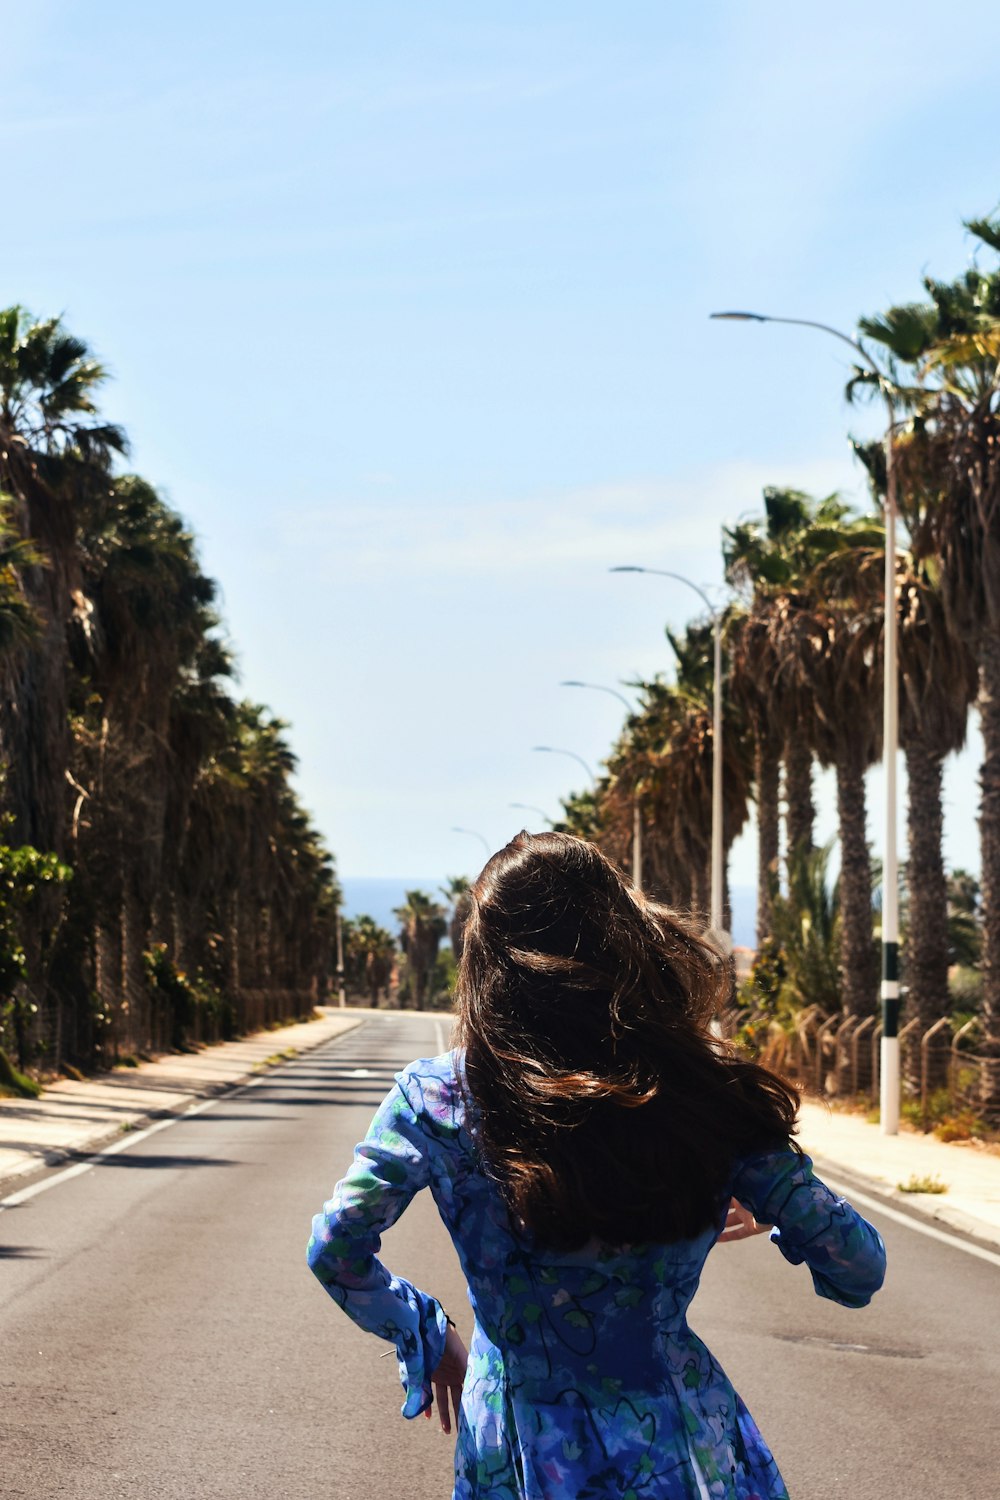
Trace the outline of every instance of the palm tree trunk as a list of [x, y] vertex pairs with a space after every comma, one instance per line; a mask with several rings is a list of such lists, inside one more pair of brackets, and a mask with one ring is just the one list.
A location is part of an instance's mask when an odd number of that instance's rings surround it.
[[148, 926], [141, 902], [126, 873], [123, 881], [122, 924], [123, 1030], [128, 1039], [127, 1051], [132, 1054], [148, 1049], [151, 1045], [148, 990], [143, 956], [147, 938]]
[[422, 955], [415, 953], [411, 970], [412, 980], [412, 994], [414, 1009], [422, 1011], [424, 1006], [427, 976]]
[[982, 632], [980, 644], [980, 719], [984, 750], [984, 761], [981, 769], [980, 834], [983, 946], [982, 970], [983, 974], [982, 1022], [986, 1057], [982, 1080], [982, 1105], [991, 1116], [1000, 1113], [1000, 635], [988, 625]]
[[710, 909], [710, 876], [707, 862], [699, 862], [692, 876], [691, 895], [691, 904], [693, 913], [698, 920], [707, 922]]
[[877, 963], [873, 939], [871, 866], [866, 834], [866, 802], [863, 762], [853, 749], [846, 747], [836, 765], [837, 793], [841, 854], [840, 891], [841, 941], [840, 965], [843, 1006], [850, 1015], [861, 1016], [872, 1014], [875, 1008], [877, 984]]
[[3, 706], [3, 738], [9, 768], [6, 796], [15, 817], [14, 834], [16, 841], [64, 855], [69, 807], [66, 779], [71, 744], [67, 703], [66, 614], [61, 597], [50, 582], [33, 601], [43, 620], [43, 634], [37, 643], [24, 650], [14, 671], [10, 694]]
[[103, 916], [99, 920], [95, 936], [95, 985], [102, 1015], [106, 1018], [101, 1036], [102, 1049], [101, 1062], [106, 1065], [119, 1054], [120, 1020], [119, 1013], [122, 991], [122, 948], [118, 923]]
[[[32, 568], [25, 572], [26, 590], [42, 621], [42, 632], [38, 642], [24, 649], [6, 674], [0, 709], [0, 726], [6, 771], [3, 799], [14, 817], [12, 841], [65, 857], [69, 808], [66, 775], [71, 756], [67, 690], [66, 609], [62, 613], [57, 560], [51, 569]], [[55, 883], [40, 886], [23, 923], [28, 1013], [35, 1017], [32, 1032], [52, 1018], [44, 954], [46, 936], [55, 927], [64, 896]], [[29, 575], [41, 581], [32, 590]], [[27, 1066], [29, 1058], [24, 1056], [20, 1065]]]
[[814, 846], [815, 811], [812, 782], [812, 754], [805, 737], [792, 733], [786, 740], [784, 754], [784, 785], [786, 809], [786, 849], [789, 856], [800, 848], [810, 853]]
[[[919, 1017], [921, 1034], [950, 1010], [947, 973], [948, 963], [947, 888], [942, 851], [943, 820], [942, 799], [942, 761], [917, 738], [906, 744], [906, 759], [908, 782], [908, 827], [909, 849], [907, 869], [909, 892], [909, 918], [904, 957], [905, 980], [908, 988], [907, 1018]], [[918, 1047], [906, 1048], [909, 1085], [916, 1090], [920, 1085], [920, 1060]]]
[[771, 934], [772, 918], [771, 893], [772, 882], [778, 868], [779, 854], [779, 774], [780, 762], [776, 742], [762, 731], [755, 735], [754, 751], [757, 798], [758, 842], [757, 920], [756, 925], [758, 949]]

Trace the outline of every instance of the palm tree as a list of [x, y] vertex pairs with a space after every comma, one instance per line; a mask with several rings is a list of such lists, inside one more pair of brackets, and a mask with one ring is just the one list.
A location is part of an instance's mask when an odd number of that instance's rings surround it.
[[[969, 710], [979, 686], [976, 662], [967, 642], [953, 630], [940, 585], [938, 559], [904, 552], [897, 559], [897, 618], [900, 740], [905, 753], [908, 785], [908, 858], [906, 871], [908, 916], [904, 947], [904, 972], [909, 1016], [919, 1018], [923, 1031], [951, 1009], [948, 992], [948, 895], [943, 853], [943, 765], [948, 755], [962, 748], [965, 741]], [[876, 500], [882, 502], [885, 490], [885, 451], [882, 443], [854, 444], [855, 450], [867, 468]], [[908, 485], [899, 497], [901, 515], [911, 533], [920, 533], [927, 523], [928, 496]], [[919, 1058], [915, 1049], [908, 1050], [911, 1087], [919, 1086]]]
[[[860, 320], [861, 331], [888, 351], [897, 404], [911, 415], [896, 444], [903, 490], [918, 492], [927, 499], [924, 522], [913, 534], [913, 550], [919, 559], [939, 559], [942, 595], [951, 627], [969, 645], [978, 667], [980, 720], [984, 745], [980, 823], [983, 901], [983, 1024], [993, 1061], [984, 1071], [984, 1104], [994, 1110], [1000, 1101], [1000, 268], [984, 271], [976, 265], [950, 284], [924, 278], [928, 302], [895, 306], [882, 316]], [[980, 219], [967, 225], [982, 247], [1000, 253], [1000, 223]], [[900, 367], [908, 373], [908, 383], [898, 377]]]
[[[948, 991], [948, 889], [943, 854], [943, 768], [946, 757], [964, 745], [969, 711], [977, 690], [977, 664], [967, 644], [953, 632], [929, 564], [903, 557], [899, 571], [898, 599], [900, 683], [900, 737], [905, 753], [908, 784], [908, 844], [907, 876], [909, 915], [904, 954], [908, 1015], [919, 1017], [923, 1031], [951, 1009]], [[912, 1087], [919, 1087], [917, 1049], [910, 1049]]]
[[451, 909], [448, 919], [448, 936], [457, 964], [461, 960], [464, 942], [464, 928], [472, 908], [471, 885], [469, 880], [466, 876], [448, 877], [442, 891]]
[[360, 915], [345, 925], [345, 948], [351, 975], [357, 984], [366, 990], [372, 1008], [378, 1007], [380, 995], [387, 991], [392, 971], [396, 948], [394, 938], [368, 915]]
[[41, 565], [41, 556], [31, 544], [20, 539], [12, 519], [12, 501], [0, 494], [0, 673], [5, 674], [15, 661], [19, 652], [37, 639], [40, 625], [38, 614], [27, 597], [24, 582], [25, 572]]
[[393, 911], [400, 923], [400, 945], [406, 958], [412, 986], [411, 991], [414, 1007], [423, 1010], [430, 975], [433, 968], [441, 941], [447, 930], [444, 909], [423, 891], [414, 890], [405, 892], [405, 903]]
[[798, 818], [794, 839], [789, 827], [788, 848], [812, 839], [811, 752], [789, 703], [790, 694], [780, 695], [781, 681], [769, 626], [768, 611], [775, 589], [792, 578], [795, 562], [788, 542], [799, 535], [813, 518], [807, 497], [797, 491], [764, 489], [765, 520], [763, 525], [754, 520], [724, 529], [723, 551], [727, 580], [742, 594], [743, 608], [729, 611], [727, 636], [731, 691], [743, 708], [753, 735], [758, 835], [757, 940], [759, 948], [771, 932], [771, 892], [780, 856], [779, 770], [784, 753], [789, 823]]
[[812, 748], [805, 726], [812, 708], [812, 689], [799, 671], [787, 671], [778, 643], [788, 638], [788, 626], [801, 602], [796, 596], [819, 562], [845, 546], [849, 509], [835, 493], [817, 502], [802, 491], [765, 487], [763, 520], [752, 518], [724, 531], [724, 557], [727, 579], [737, 589], [743, 607], [731, 615], [728, 636], [732, 690], [748, 716], [754, 737], [758, 816], [758, 944], [769, 934], [771, 874], [779, 859], [779, 760], [783, 762], [786, 812], [786, 847], [789, 861], [798, 850], [812, 850], [815, 812], [812, 791]]
[[[778, 747], [784, 770], [784, 797], [786, 808], [786, 846], [790, 855], [796, 848], [812, 849], [815, 812], [812, 793], [812, 753], [807, 739], [800, 731], [797, 698], [780, 679], [768, 626], [769, 607], [797, 577], [808, 572], [824, 549], [829, 528], [838, 526], [846, 510], [835, 494], [816, 502], [803, 492], [785, 488], [764, 487], [764, 521], [753, 518], [724, 530], [723, 552], [727, 578], [741, 596], [745, 611], [733, 618], [730, 633], [733, 690], [744, 701], [753, 722], [755, 735], [769, 739], [772, 783], [777, 771], [774, 749]], [[769, 813], [772, 824], [761, 832], [775, 859], [778, 851], [777, 816]]]
[[[67, 633], [78, 576], [76, 543], [80, 512], [105, 485], [112, 461], [126, 447], [122, 430], [101, 420], [94, 399], [106, 373], [81, 341], [68, 334], [57, 318], [34, 323], [19, 305], [0, 311], [0, 495], [10, 497], [9, 518], [21, 541], [29, 546], [38, 561], [20, 569], [20, 586], [38, 627], [7, 666], [0, 688], [0, 742], [7, 768], [4, 799], [14, 816], [14, 841], [62, 856], [66, 853], [70, 742]], [[36, 905], [34, 920], [25, 926], [27, 982], [39, 1015], [45, 1013], [47, 977], [53, 956], [48, 934], [55, 934], [62, 896], [53, 886]]]
[[564, 818], [552, 822], [553, 831], [571, 834], [580, 839], [601, 843], [603, 823], [601, 804], [601, 786], [574, 792], [562, 800]]
[[17, 821], [17, 834], [24, 843], [63, 854], [67, 820], [66, 777], [69, 761], [67, 629], [79, 580], [77, 541], [81, 513], [106, 483], [112, 460], [126, 449], [123, 430], [102, 420], [94, 399], [107, 374], [82, 342], [66, 332], [58, 318], [34, 322], [19, 305], [0, 311], [0, 492], [12, 497], [12, 515], [21, 538], [35, 549], [40, 563], [21, 572], [25, 596], [38, 618], [38, 637], [20, 655], [0, 705], [4, 749], [9, 768], [7, 796]]
[[726, 646], [731, 668], [731, 689], [744, 711], [753, 738], [753, 780], [757, 817], [757, 899], [756, 924], [757, 946], [761, 947], [772, 931], [771, 893], [779, 870], [780, 848], [780, 771], [783, 743], [778, 713], [774, 709], [774, 685], [777, 680], [772, 668], [770, 679], [772, 697], [768, 697], [764, 664], [771, 654], [769, 634], [759, 610], [744, 612], [734, 609], [728, 612]]
[[338, 896], [332, 861], [292, 792], [288, 781], [296, 763], [285, 736], [285, 725], [261, 706], [245, 702], [234, 707], [228, 739], [200, 766], [190, 800], [189, 820], [179, 884], [184, 909], [201, 914], [184, 939], [188, 963], [205, 968], [211, 963], [213, 934], [221, 946], [220, 957], [245, 1024], [261, 1024], [301, 1011], [307, 990], [316, 998], [327, 981]]
[[837, 885], [830, 886], [828, 870], [832, 844], [817, 849], [807, 850], [801, 847], [790, 857], [787, 894], [774, 893], [774, 938], [781, 955], [782, 977], [778, 1000], [789, 1015], [815, 1004], [832, 1013], [840, 1007], [839, 949], [839, 891]]
[[[712, 675], [714, 668], [711, 624], [695, 623], [681, 637], [667, 632], [677, 660], [677, 682], [670, 685], [661, 679], [630, 684], [640, 692], [639, 710], [631, 716], [608, 760], [609, 778], [601, 793], [601, 839], [612, 856], [624, 864], [628, 857], [635, 795], [641, 795], [644, 818], [643, 860], [645, 885], [678, 906], [689, 907], [703, 917], [708, 912], [711, 848], [713, 736], [712, 729]], [[724, 697], [723, 768], [723, 842], [726, 853], [746, 821], [750, 771], [745, 730], [739, 711], [728, 696]]]
[[[198, 906], [189, 902], [187, 886], [194, 863], [189, 858], [193, 803], [199, 786], [225, 790], [220, 800], [231, 807], [239, 774], [229, 758], [238, 759], [240, 710], [227, 692], [233, 672], [232, 655], [213, 629], [203, 635], [170, 698], [167, 736], [169, 779], [164, 821], [163, 888], [155, 919], [158, 935], [175, 958], [187, 963], [190, 938], [198, 923]], [[238, 914], [241, 867], [237, 865], [225, 889], [221, 925], [225, 933], [229, 968], [228, 983], [234, 992], [240, 988]]]
[[947, 879], [949, 962], [963, 967], [974, 968], [981, 964], [982, 940], [980, 914], [980, 883], [967, 871], [956, 868]]
[[71, 640], [79, 682], [76, 722], [81, 765], [74, 765], [75, 780], [88, 794], [87, 824], [93, 836], [82, 845], [91, 888], [96, 893], [101, 998], [114, 1011], [119, 1034], [125, 1025], [136, 1035], [120, 1038], [127, 1051], [135, 1051], [150, 1028], [142, 1012], [148, 1001], [145, 955], [157, 910], [163, 924], [168, 906], [163, 877], [177, 868], [168, 842], [167, 814], [172, 778], [170, 734], [172, 701], [217, 623], [210, 610], [216, 586], [200, 572], [192, 538], [181, 521], [146, 482], [133, 475], [114, 480], [84, 515], [78, 539], [82, 592], [77, 592]]
[[858, 590], [859, 578], [885, 540], [878, 522], [850, 516], [842, 505], [840, 515], [818, 530], [813, 540], [814, 566], [771, 600], [769, 620], [780, 682], [794, 695], [800, 711], [800, 725], [821, 765], [835, 768], [841, 857], [840, 893], [843, 1002], [850, 1015], [868, 1014], [875, 1006], [876, 963], [872, 924], [872, 876], [866, 829], [865, 771], [877, 758], [880, 746], [880, 661], [877, 649], [882, 624], [878, 610], [870, 607], [871, 589]]

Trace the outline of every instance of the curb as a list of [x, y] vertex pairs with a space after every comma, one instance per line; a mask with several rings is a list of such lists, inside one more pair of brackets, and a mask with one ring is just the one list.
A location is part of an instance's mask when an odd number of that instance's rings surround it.
[[[29, 1160], [20, 1167], [0, 1175], [0, 1201], [12, 1190], [31, 1185], [24, 1179], [39, 1178], [54, 1168], [98, 1154], [109, 1145], [121, 1139], [124, 1126], [137, 1131], [157, 1122], [182, 1118], [195, 1103], [232, 1093], [269, 1070], [255, 1065], [238, 1077], [223, 1082], [207, 1084], [192, 1090], [177, 1107], [165, 1107], [131, 1117], [110, 1128], [103, 1128], [72, 1147], [51, 1147], [42, 1158]], [[307, 1054], [355, 1029], [367, 1019], [367, 1015], [358, 1015], [330, 1035], [296, 1048], [296, 1057]], [[283, 1059], [281, 1066], [295, 1059]]]
[[913, 1201], [922, 1195], [901, 1194], [883, 1180], [869, 1176], [853, 1166], [845, 1166], [831, 1157], [809, 1152], [823, 1181], [828, 1177], [842, 1180], [848, 1191], [852, 1188], [885, 1201], [895, 1212], [971, 1240], [981, 1248], [994, 1251], [1000, 1248], [1000, 1230], [994, 1225], [947, 1204]]

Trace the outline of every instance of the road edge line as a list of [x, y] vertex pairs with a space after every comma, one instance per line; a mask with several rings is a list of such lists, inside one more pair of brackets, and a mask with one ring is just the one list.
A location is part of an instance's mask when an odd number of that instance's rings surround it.
[[854, 1186], [850, 1179], [850, 1172], [844, 1172], [831, 1160], [828, 1168], [825, 1160], [815, 1157], [819, 1173], [826, 1185], [847, 1199], [894, 1222], [1000, 1268], [1000, 1253], [971, 1239], [963, 1239], [959, 1233], [939, 1228], [940, 1221], [932, 1223], [923, 1215], [916, 1211], [905, 1213], [876, 1196], [877, 1188], [872, 1184], [872, 1193]]
[[[147, 1118], [151, 1123], [118, 1135], [105, 1145], [89, 1150], [87, 1157], [0, 1198], [0, 1214], [6, 1209], [20, 1206], [49, 1188], [90, 1171], [102, 1157], [118, 1154], [161, 1130], [199, 1113], [239, 1092], [262, 1082], [280, 1067], [352, 1032], [367, 1021], [367, 1016], [359, 1016], [332, 1035], [297, 1049], [294, 1057], [264, 1071], [251, 1071], [231, 1081], [209, 1085], [204, 1092], [189, 1095], [191, 1102], [162, 1116], [136, 1116], [136, 1124]], [[52, 1154], [55, 1159], [34, 1170], [44, 1171], [49, 1167], [58, 1167], [60, 1156], [67, 1157], [75, 1150], [88, 1150], [86, 1145], [79, 1148], [54, 1148]], [[104, 1139], [103, 1133], [94, 1140]]]

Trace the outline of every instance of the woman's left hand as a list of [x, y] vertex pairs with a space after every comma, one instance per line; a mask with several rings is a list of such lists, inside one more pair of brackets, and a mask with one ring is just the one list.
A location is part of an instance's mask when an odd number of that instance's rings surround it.
[[454, 1326], [449, 1325], [441, 1358], [431, 1377], [433, 1390], [432, 1405], [426, 1408], [425, 1417], [431, 1419], [433, 1403], [436, 1399], [441, 1429], [446, 1435], [451, 1433], [451, 1412], [449, 1406], [449, 1398], [458, 1424], [461, 1397], [467, 1368], [468, 1356], [466, 1348]]
[[771, 1225], [758, 1223], [751, 1212], [733, 1197], [729, 1205], [725, 1224], [716, 1243], [726, 1243], [769, 1232]]

